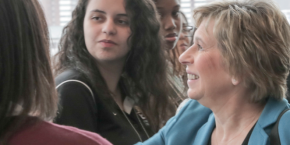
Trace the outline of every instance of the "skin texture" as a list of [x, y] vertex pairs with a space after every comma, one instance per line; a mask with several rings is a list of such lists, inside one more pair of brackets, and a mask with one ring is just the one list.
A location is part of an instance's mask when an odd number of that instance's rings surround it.
[[[156, 5], [157, 8], [160, 15], [160, 19], [162, 24], [162, 31], [161, 31], [163, 36], [166, 41], [167, 47], [169, 49], [173, 48], [177, 41], [178, 40], [177, 37], [179, 34], [181, 26], [180, 25], [181, 22], [179, 14], [180, 6], [180, 1], [178, 0], [157, 0]], [[171, 38], [168, 36], [176, 34], [175, 41], [171, 36]], [[171, 40], [167, 39], [170, 38]]]

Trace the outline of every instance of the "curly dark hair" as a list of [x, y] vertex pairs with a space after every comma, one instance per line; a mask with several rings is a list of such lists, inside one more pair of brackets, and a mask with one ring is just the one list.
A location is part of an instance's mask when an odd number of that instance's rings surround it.
[[[162, 38], [159, 32], [160, 28], [157, 11], [154, 4], [151, 0], [125, 0], [125, 8], [129, 17], [131, 34], [127, 41], [131, 51], [129, 52], [126, 63], [124, 67], [124, 74], [120, 81], [129, 89], [128, 91], [131, 97], [136, 100], [139, 100], [137, 105], [141, 108], [143, 112], [148, 119], [153, 130], [156, 131], [161, 127], [163, 123], [173, 116], [176, 109], [169, 96], [174, 96], [175, 92], [169, 83], [167, 71], [167, 67], [165, 51], [163, 49]], [[91, 56], [86, 47], [84, 39], [83, 23], [87, 5], [90, 0], [79, 0], [78, 4], [72, 14], [72, 19], [66, 27], [64, 28], [62, 37], [60, 41], [59, 51], [55, 57], [55, 76], [66, 70], [71, 68], [76, 69], [86, 75], [94, 86], [94, 90], [98, 95], [102, 99], [106, 100], [108, 103], [112, 103], [113, 100], [107, 87], [105, 82], [98, 69], [94, 58]]]

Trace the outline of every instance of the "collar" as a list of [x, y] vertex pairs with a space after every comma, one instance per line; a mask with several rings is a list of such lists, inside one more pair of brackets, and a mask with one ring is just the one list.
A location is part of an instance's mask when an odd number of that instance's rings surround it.
[[[275, 123], [279, 115], [285, 108], [289, 107], [288, 101], [285, 99], [281, 100], [277, 100], [273, 98], [269, 98], [254, 128], [250, 138], [249, 141], [248, 145], [266, 145], [268, 142], [268, 138], [269, 138], [268, 134], [270, 133], [271, 128], [268, 128]], [[210, 137], [215, 126], [215, 119], [213, 114], [212, 112], [209, 116], [208, 120], [199, 130], [196, 137], [193, 145], [206, 145]]]
[[280, 113], [281, 112], [286, 108], [288, 103], [286, 99], [281, 100], [277, 100], [273, 98], [269, 98], [262, 112], [262, 113], [259, 118], [257, 124], [258, 124], [263, 128], [265, 128], [271, 125], [276, 122], [277, 119]]
[[276, 121], [279, 115], [285, 108], [290, 107], [288, 106], [288, 102], [286, 99], [280, 100], [278, 100], [273, 98], [269, 98], [264, 108], [262, 113], [259, 118], [255, 127], [249, 140], [249, 144], [247, 145], [255, 145], [259, 144], [260, 145], [264, 145], [268, 144], [269, 139], [269, 135], [273, 125]]
[[127, 114], [130, 114], [135, 104], [135, 101], [131, 98], [127, 96], [126, 96], [123, 102], [123, 106], [124, 110]]

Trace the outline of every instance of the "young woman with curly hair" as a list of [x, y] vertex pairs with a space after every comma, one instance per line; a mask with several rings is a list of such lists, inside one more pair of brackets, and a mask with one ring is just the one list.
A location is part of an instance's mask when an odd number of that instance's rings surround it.
[[159, 32], [161, 27], [158, 19], [158, 15], [154, 3], [150, 0], [80, 0], [72, 15], [72, 19], [64, 29], [59, 48], [59, 52], [56, 56], [56, 61], [55, 72], [57, 76], [56, 81], [57, 88], [60, 98], [60, 110], [58, 115], [55, 120], [56, 123], [73, 126], [90, 131], [97, 132], [114, 144], [120, 144], [124, 145], [146, 140], [156, 132], [174, 113], [176, 109], [172, 102], [169, 98], [175, 96], [174, 90], [169, 84], [165, 51], [162, 46], [163, 41]]

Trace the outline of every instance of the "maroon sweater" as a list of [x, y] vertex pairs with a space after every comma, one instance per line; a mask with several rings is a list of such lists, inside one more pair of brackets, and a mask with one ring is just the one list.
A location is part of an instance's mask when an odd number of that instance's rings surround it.
[[34, 117], [30, 117], [26, 123], [15, 133], [10, 137], [9, 141], [8, 141], [10, 145], [113, 145], [105, 139], [103, 138], [99, 135], [98, 134], [87, 131], [82, 130], [72, 127], [59, 125], [41, 120]]

